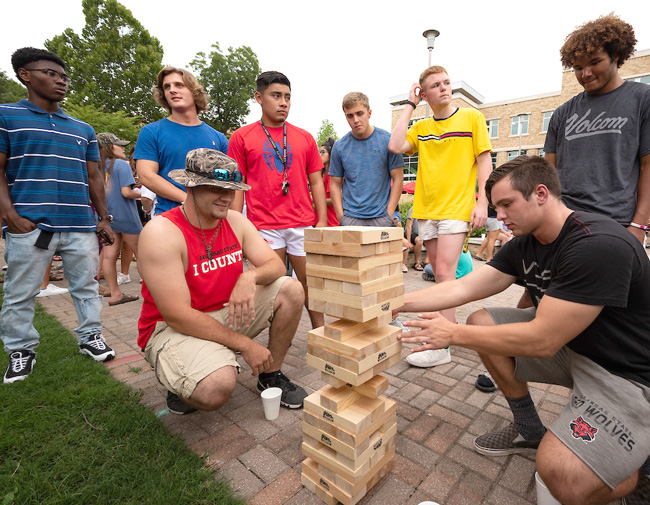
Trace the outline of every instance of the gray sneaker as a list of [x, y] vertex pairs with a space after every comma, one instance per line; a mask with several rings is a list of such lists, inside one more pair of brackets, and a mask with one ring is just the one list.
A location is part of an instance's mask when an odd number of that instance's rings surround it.
[[482, 455], [491, 456], [504, 456], [512, 454], [531, 452], [536, 451], [541, 440], [533, 441], [526, 441], [517, 431], [513, 423], [506, 427], [500, 430], [477, 437], [474, 442], [475, 450]]

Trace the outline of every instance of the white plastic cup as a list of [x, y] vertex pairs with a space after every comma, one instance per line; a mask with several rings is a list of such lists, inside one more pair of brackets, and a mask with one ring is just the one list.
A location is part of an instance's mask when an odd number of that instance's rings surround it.
[[273, 420], [278, 418], [279, 414], [281, 401], [282, 389], [277, 387], [273, 387], [264, 390], [261, 394], [265, 416], [267, 420]]
[[421, 502], [417, 505], [440, 505], [436, 502], [428, 501], [423, 501], [425, 502]]
[[537, 503], [539, 505], [563, 505], [558, 500], [554, 498], [540, 477], [538, 472], [535, 472]]

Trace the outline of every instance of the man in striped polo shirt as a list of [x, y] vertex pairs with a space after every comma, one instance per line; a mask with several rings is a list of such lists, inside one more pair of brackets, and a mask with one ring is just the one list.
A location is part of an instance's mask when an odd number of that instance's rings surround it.
[[[34, 301], [44, 274], [54, 254], [61, 255], [70, 292], [79, 320], [79, 327], [75, 329], [79, 342], [80, 352], [100, 362], [112, 359], [116, 354], [105, 342], [101, 332], [100, 314], [102, 305], [95, 276], [98, 269], [98, 242], [95, 232], [106, 242], [113, 240], [102, 178], [97, 163], [100, 159], [95, 133], [91, 126], [64, 113], [59, 107], [67, 92], [70, 80], [65, 73], [65, 63], [57, 55], [41, 49], [21, 48], [12, 55], [12, 64], [17, 77], [28, 89], [28, 98], [17, 103], [0, 105], [0, 215], [6, 240], [5, 255], [8, 267], [4, 284], [5, 297], [0, 317], [0, 334], [11, 361], [4, 376], [4, 384], [25, 379], [34, 367], [39, 335], [33, 325]], [[97, 225], [91, 201], [100, 217]]]

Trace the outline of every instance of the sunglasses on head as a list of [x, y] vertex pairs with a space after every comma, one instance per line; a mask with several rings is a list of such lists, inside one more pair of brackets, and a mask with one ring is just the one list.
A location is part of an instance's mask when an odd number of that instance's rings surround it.
[[214, 169], [213, 173], [214, 177], [213, 178], [220, 181], [224, 181], [243, 182], [243, 175], [241, 171], [236, 170], [232, 172], [232, 173], [225, 169]]

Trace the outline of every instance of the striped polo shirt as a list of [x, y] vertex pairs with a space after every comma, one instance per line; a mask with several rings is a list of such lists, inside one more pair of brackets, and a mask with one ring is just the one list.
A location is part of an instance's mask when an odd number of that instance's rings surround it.
[[100, 161], [99, 152], [95, 132], [90, 125], [67, 115], [60, 109], [54, 113], [49, 113], [24, 99], [15, 104], [0, 104], [0, 151], [7, 154], [5, 173], [11, 199], [18, 215], [34, 222], [40, 229], [56, 232], [93, 232], [96, 228], [95, 217], [90, 205], [88, 178], [86, 161]]

